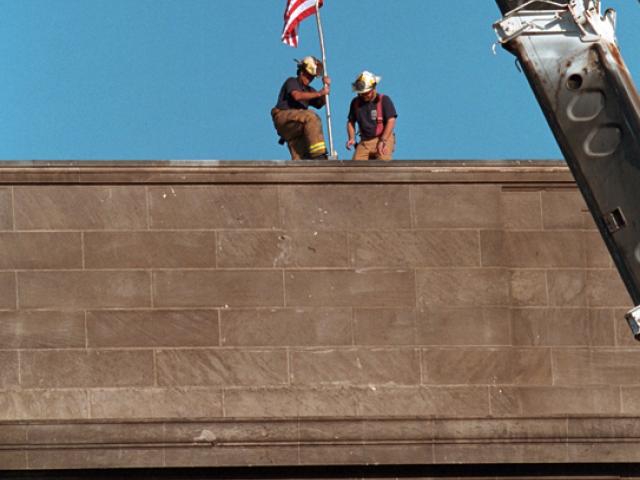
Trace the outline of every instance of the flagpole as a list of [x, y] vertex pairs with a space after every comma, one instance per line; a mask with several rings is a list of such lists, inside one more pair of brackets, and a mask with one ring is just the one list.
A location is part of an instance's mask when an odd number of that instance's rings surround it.
[[[320, 11], [320, 0], [316, 0], [316, 17], [321, 50], [325, 76], [329, 76], [328, 71], [325, 48], [323, 31], [322, 27]], [[326, 103], [326, 111], [328, 131], [329, 141], [329, 158], [333, 161], [338, 159], [337, 153], [334, 148], [332, 129], [330, 101], [329, 95], [325, 95]]]

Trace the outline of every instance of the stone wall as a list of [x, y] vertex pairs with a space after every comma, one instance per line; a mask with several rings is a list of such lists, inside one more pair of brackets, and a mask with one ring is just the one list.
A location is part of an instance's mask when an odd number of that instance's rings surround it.
[[622, 318], [631, 303], [568, 171], [560, 164], [515, 163], [511, 164], [400, 162], [390, 165], [37, 164], [7, 164], [0, 168], [0, 447], [0, 469], [220, 465], [624, 461], [638, 459], [636, 414], [640, 413], [640, 354]]

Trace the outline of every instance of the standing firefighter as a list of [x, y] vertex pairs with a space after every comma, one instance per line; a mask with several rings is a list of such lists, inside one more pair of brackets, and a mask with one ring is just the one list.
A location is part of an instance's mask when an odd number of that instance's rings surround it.
[[[346, 146], [349, 151], [354, 145], [356, 147], [353, 160], [380, 160], [391, 161], [395, 148], [395, 138], [394, 129], [396, 122], [397, 114], [393, 103], [388, 96], [378, 93], [376, 88], [381, 78], [367, 71], [363, 71], [351, 86], [358, 96], [351, 101], [347, 125], [348, 140]], [[359, 128], [360, 142], [356, 144], [356, 122]]]
[[[297, 77], [292, 77], [286, 80], [280, 91], [276, 107], [271, 112], [273, 121], [277, 132], [281, 138], [281, 143], [287, 142], [292, 160], [309, 159], [327, 159], [327, 150], [322, 129], [322, 123], [318, 115], [308, 109], [309, 105], [319, 109], [325, 105], [327, 96], [330, 91], [330, 78], [325, 76], [322, 61], [310, 56], [297, 62]], [[315, 77], [323, 77], [323, 87], [319, 92], [310, 86]]]

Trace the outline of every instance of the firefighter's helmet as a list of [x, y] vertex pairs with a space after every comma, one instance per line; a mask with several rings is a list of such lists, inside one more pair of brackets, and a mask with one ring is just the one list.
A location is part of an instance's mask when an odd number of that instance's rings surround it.
[[362, 94], [367, 93], [376, 88], [377, 84], [381, 81], [381, 77], [377, 76], [372, 73], [368, 71], [363, 71], [357, 78], [352, 85], [353, 91], [358, 94]]
[[324, 75], [324, 67], [322, 61], [312, 56], [308, 56], [300, 60], [295, 60], [298, 66], [298, 72], [303, 71], [310, 75], [314, 77], [320, 77]]

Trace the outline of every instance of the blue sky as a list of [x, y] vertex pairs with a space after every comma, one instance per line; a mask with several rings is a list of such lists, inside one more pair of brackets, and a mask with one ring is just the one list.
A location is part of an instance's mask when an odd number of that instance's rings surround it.
[[[292, 59], [319, 52], [315, 22], [308, 19], [301, 28], [298, 50], [279, 43], [285, 0], [0, 0], [0, 160], [163, 159], [271, 160], [288, 158], [286, 148], [278, 145], [269, 114], [282, 82], [296, 71]], [[557, 159], [561, 155], [523, 75], [516, 71], [513, 57], [501, 50], [495, 57], [490, 49], [496, 38], [490, 25], [500, 16], [493, 0], [326, 0], [322, 13], [327, 44], [329, 72], [333, 79], [332, 104], [334, 136], [340, 159], [351, 158], [344, 148], [346, 111], [352, 94], [349, 86], [359, 71], [367, 69], [383, 77], [379, 90], [393, 98], [399, 113], [397, 159]], [[619, 38], [625, 59], [634, 77], [640, 79], [640, 5], [634, 0], [604, 0], [604, 6], [619, 10]]]

